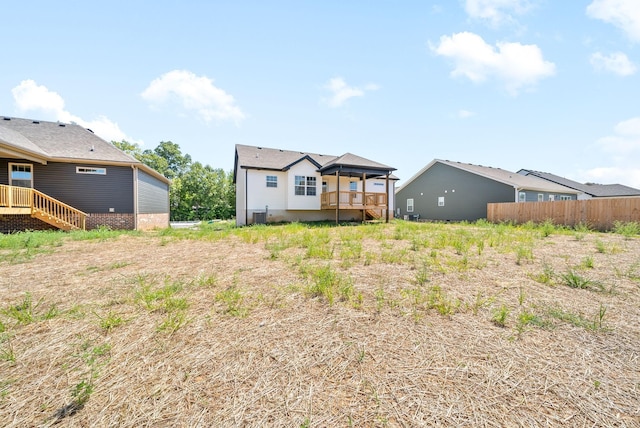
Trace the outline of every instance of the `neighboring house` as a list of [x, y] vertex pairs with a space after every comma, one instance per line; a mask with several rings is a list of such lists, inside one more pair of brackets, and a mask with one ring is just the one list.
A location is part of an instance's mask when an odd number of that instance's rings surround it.
[[604, 198], [639, 197], [640, 197], [640, 190], [620, 184], [602, 184], [588, 183], [584, 184], [549, 173], [525, 169], [521, 169], [518, 173], [527, 176], [533, 176], [567, 187], [580, 191], [579, 199]]
[[0, 232], [57, 228], [67, 230], [108, 226], [115, 229], [149, 229], [157, 227], [169, 227], [169, 180], [163, 176], [94, 134], [93, 132], [78, 125], [7, 117], [0, 117]]
[[273, 222], [335, 220], [336, 222], [380, 218], [387, 220], [393, 215], [393, 200], [396, 177], [391, 174], [394, 168], [348, 153], [341, 156], [334, 156], [243, 145], [235, 145], [234, 181], [236, 188], [236, 225]]
[[424, 219], [443, 221], [473, 221], [487, 217], [487, 203], [544, 201], [577, 199], [579, 191], [540, 179], [536, 177], [526, 176], [496, 168], [444, 160], [435, 159], [411, 178], [396, 191], [397, 216], [414, 216]]

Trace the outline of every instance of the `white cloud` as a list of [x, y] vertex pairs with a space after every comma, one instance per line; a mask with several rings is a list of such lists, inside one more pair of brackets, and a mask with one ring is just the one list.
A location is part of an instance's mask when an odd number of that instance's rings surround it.
[[329, 80], [329, 82], [323, 87], [332, 93], [331, 97], [324, 100], [328, 105], [333, 108], [341, 107], [349, 98], [364, 96], [367, 91], [374, 91], [380, 88], [375, 84], [368, 84], [360, 88], [356, 87], [348, 86], [342, 77], [337, 77]]
[[593, 18], [602, 20], [615, 26], [624, 31], [629, 39], [634, 42], [640, 42], [640, 2], [637, 0], [594, 0], [586, 9], [587, 15]]
[[636, 117], [620, 122], [614, 127], [612, 135], [597, 139], [595, 148], [601, 150], [604, 160], [611, 165], [601, 167], [593, 168], [584, 172], [585, 180], [604, 183], [619, 183], [638, 188], [640, 188], [640, 167], [637, 161], [640, 156], [640, 117]]
[[527, 12], [531, 9], [531, 2], [526, 0], [466, 0], [465, 5], [465, 12], [472, 18], [488, 21], [492, 26], [496, 27], [506, 23], [516, 23], [514, 15], [521, 15]]
[[458, 111], [458, 117], [462, 119], [471, 118], [469, 117], [475, 116], [476, 113], [474, 112], [462, 109]]
[[636, 65], [632, 62], [629, 59], [623, 52], [616, 52], [609, 55], [605, 55], [599, 52], [597, 52], [591, 55], [590, 60], [593, 67], [597, 70], [608, 71], [621, 76], [628, 76], [634, 74], [637, 70]]
[[599, 167], [587, 170], [582, 173], [582, 181], [587, 182], [605, 184], [621, 184], [635, 188], [640, 190], [640, 168], [635, 168], [631, 166], [615, 166], [613, 167]]
[[147, 101], [156, 107], [170, 103], [176, 102], [186, 110], [195, 112], [202, 119], [208, 123], [212, 120], [240, 122], [245, 116], [241, 109], [237, 106], [233, 97], [213, 84], [213, 80], [205, 76], [197, 76], [188, 70], [174, 70], [164, 74], [151, 82], [141, 95]]
[[482, 82], [493, 77], [502, 81], [509, 92], [514, 95], [521, 89], [533, 86], [541, 79], [555, 74], [555, 64], [544, 60], [540, 48], [536, 45], [524, 45], [517, 43], [498, 42], [495, 48], [487, 43], [478, 35], [468, 32], [462, 32], [447, 36], [441, 36], [438, 46], [431, 46], [432, 51], [439, 55], [451, 58], [455, 65], [451, 75], [455, 77], [463, 76], [474, 82]]
[[26, 113], [34, 112], [40, 115], [38, 118], [44, 120], [59, 121], [69, 123], [73, 122], [83, 127], [91, 129], [95, 134], [108, 141], [119, 141], [126, 140], [133, 143], [143, 144], [143, 142], [126, 135], [120, 128], [118, 124], [110, 120], [105, 116], [100, 116], [93, 120], [85, 120], [78, 116], [74, 115], [65, 109], [65, 101], [59, 94], [42, 85], [38, 85], [34, 80], [24, 80], [17, 86], [12, 89], [12, 92], [17, 109], [22, 113]]
[[597, 145], [605, 152], [624, 157], [628, 157], [632, 152], [640, 152], [640, 117], [636, 117], [618, 123], [614, 128], [614, 135], [608, 136], [601, 138], [597, 141]]

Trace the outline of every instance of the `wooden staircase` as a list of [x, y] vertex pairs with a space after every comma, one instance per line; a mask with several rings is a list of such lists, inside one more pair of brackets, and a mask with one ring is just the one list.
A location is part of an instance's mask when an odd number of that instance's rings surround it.
[[85, 230], [87, 214], [81, 211], [45, 194], [35, 189], [4, 185], [0, 185], [0, 214], [30, 214], [31, 216], [63, 230]]
[[366, 216], [367, 220], [377, 220], [381, 218], [382, 218], [382, 210], [367, 209], [365, 212], [366, 212]]

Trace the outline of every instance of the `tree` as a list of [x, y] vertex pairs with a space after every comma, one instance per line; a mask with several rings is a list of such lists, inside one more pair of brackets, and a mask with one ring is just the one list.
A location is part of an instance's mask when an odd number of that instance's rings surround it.
[[222, 169], [216, 169], [198, 162], [193, 162], [190, 155], [182, 153], [179, 145], [169, 141], [163, 141], [153, 150], [149, 149], [142, 151], [138, 144], [128, 142], [124, 140], [120, 142], [112, 141], [112, 144], [163, 175], [171, 180], [170, 199], [170, 219], [175, 221], [194, 220], [227, 219], [235, 215], [235, 191], [232, 172], [225, 173]]

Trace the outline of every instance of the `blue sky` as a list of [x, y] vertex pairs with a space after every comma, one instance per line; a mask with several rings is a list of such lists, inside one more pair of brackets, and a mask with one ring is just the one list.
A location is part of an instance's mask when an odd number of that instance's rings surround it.
[[0, 115], [79, 123], [109, 141], [126, 139], [150, 149], [169, 139], [199, 162], [231, 171], [235, 143], [337, 155], [349, 152], [393, 166], [402, 183], [435, 158], [492, 166], [514, 171], [524, 168], [553, 173], [583, 182], [620, 183], [640, 188], [640, 0], [560, 1], [556, 0], [340, 1], [192, 1], [14, 1], [3, 6]]

